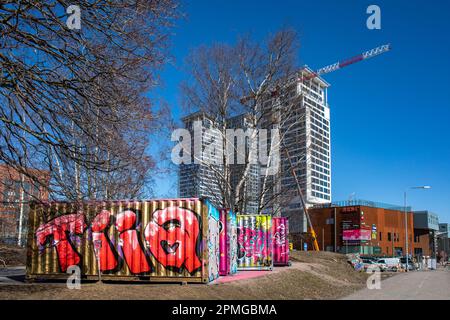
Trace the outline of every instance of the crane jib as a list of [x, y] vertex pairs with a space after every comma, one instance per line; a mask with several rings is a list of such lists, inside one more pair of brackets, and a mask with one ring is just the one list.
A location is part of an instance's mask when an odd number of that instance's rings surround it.
[[364, 58], [364, 56], [363, 55], [359, 55], [352, 58], [339, 63], [339, 67], [341, 68], [349, 65], [363, 60]]
[[391, 44], [386, 44], [388, 45], [383, 45], [370, 50], [363, 53], [352, 58], [338, 62], [327, 66], [317, 70], [314, 74], [309, 76], [309, 80], [317, 76], [321, 76], [321, 75], [333, 72], [347, 66], [379, 55], [391, 50]]

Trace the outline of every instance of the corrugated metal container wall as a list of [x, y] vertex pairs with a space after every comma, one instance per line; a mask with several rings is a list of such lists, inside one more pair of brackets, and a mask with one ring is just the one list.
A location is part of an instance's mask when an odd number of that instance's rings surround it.
[[208, 282], [218, 278], [219, 242], [218, 234], [219, 224], [219, 213], [207, 200], [193, 199], [169, 199], [165, 200], [88, 202], [79, 204], [57, 202], [32, 206], [30, 213], [27, 258], [27, 278], [66, 278], [69, 267], [75, 265], [80, 267], [82, 278], [97, 279], [100, 273], [102, 279], [127, 280]]
[[237, 215], [238, 235], [238, 270], [272, 270], [273, 266], [272, 251], [272, 243], [271, 215]]
[[289, 221], [287, 217], [273, 217], [272, 220], [273, 247], [273, 265], [289, 265], [289, 241], [288, 237], [289, 231]]
[[237, 232], [236, 215], [229, 209], [219, 209], [220, 217], [220, 232], [219, 236], [220, 238], [219, 242], [220, 248], [220, 275], [225, 276], [229, 274], [233, 274], [237, 272]]
[[220, 255], [219, 238], [220, 220], [219, 211], [207, 200], [208, 216], [208, 257], [207, 255], [208, 262], [208, 282], [211, 282], [219, 277], [219, 263]]

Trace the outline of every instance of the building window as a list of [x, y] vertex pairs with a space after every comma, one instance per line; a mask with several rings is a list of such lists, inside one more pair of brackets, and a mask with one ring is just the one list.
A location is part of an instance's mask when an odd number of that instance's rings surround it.
[[379, 240], [382, 241], [382, 233], [380, 230], [379, 235]]
[[394, 238], [394, 242], [399, 242], [400, 240], [399, 233], [395, 233], [393, 234]]
[[391, 241], [392, 240], [391, 235], [390, 231], [389, 233], [388, 231], [388, 241]]

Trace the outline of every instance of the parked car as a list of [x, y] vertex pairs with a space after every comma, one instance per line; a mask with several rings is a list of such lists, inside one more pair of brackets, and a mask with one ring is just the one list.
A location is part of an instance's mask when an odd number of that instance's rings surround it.
[[369, 259], [363, 258], [362, 261], [364, 269], [365, 270], [366, 270], [371, 266], [376, 264], [373, 260]]
[[386, 267], [386, 271], [394, 271], [394, 272], [398, 271], [401, 267], [400, 259], [398, 258], [384, 258], [377, 260], [378, 265], [379, 264], [384, 264]]
[[379, 259], [377, 257], [369, 256], [362, 256], [361, 259], [370, 260], [375, 262]]
[[[412, 271], [416, 270], [416, 266], [414, 262], [410, 259], [409, 258], [408, 265], [408, 271]], [[406, 270], [406, 257], [402, 257], [401, 259], [400, 257], [401, 268], [405, 270]]]
[[386, 265], [382, 263], [378, 263], [376, 260], [369, 258], [363, 258], [362, 261], [364, 268], [364, 270], [366, 270], [371, 266], [377, 266], [381, 272], [385, 271], [386, 269]]

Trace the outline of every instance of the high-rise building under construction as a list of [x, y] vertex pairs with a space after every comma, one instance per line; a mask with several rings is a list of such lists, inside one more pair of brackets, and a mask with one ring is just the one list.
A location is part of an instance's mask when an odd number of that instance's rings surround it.
[[[222, 148], [222, 143], [220, 139], [221, 133], [218, 129], [221, 125], [214, 117], [203, 112], [195, 112], [183, 118], [185, 128], [190, 132], [192, 147], [196, 143], [201, 143], [200, 149], [204, 151], [206, 147], [214, 152], [200, 152], [197, 157], [192, 157], [192, 163], [188, 164], [180, 164], [179, 170], [178, 193], [181, 198], [197, 197], [206, 197], [216, 206], [223, 206], [223, 194], [224, 180], [220, 177], [225, 175], [224, 169], [224, 165], [220, 163], [215, 164], [215, 160], [220, 160]], [[258, 210], [259, 164], [249, 164], [249, 169], [244, 180], [240, 188], [241, 200], [244, 202], [239, 205], [242, 209], [242, 214], [256, 214]], [[230, 183], [231, 191], [234, 193], [243, 177], [246, 166], [245, 164], [234, 163], [229, 165], [230, 175]], [[247, 114], [242, 114], [226, 119], [226, 128], [234, 130], [246, 130], [251, 127]], [[248, 145], [245, 145], [246, 152], [248, 152]], [[234, 145], [233, 150], [238, 146]], [[233, 141], [234, 144], [238, 143]]]
[[[321, 78], [315, 75], [311, 69], [304, 67], [289, 81], [277, 86], [276, 92], [269, 97], [263, 104], [263, 111], [267, 119], [266, 124], [273, 126], [278, 126], [281, 141], [280, 152], [281, 164], [279, 174], [271, 177], [267, 177], [265, 183], [263, 175], [261, 184], [271, 187], [265, 197], [274, 199], [271, 204], [266, 210], [282, 216], [290, 217], [290, 228], [292, 233], [307, 232], [306, 218], [304, 214], [295, 179], [291, 171], [291, 164], [296, 173], [303, 197], [307, 207], [317, 204], [331, 203], [331, 156], [330, 133], [330, 110], [327, 100], [327, 89], [330, 85]], [[278, 121], [272, 121], [275, 117]]]
[[[280, 166], [276, 174], [265, 175], [266, 171], [263, 165], [252, 165], [245, 187], [246, 198], [245, 213], [258, 213], [258, 208], [265, 207], [261, 212], [290, 217], [290, 231], [296, 233], [307, 232], [307, 224], [298, 191], [296, 181], [291, 171], [291, 164], [296, 173], [306, 206], [331, 203], [331, 156], [330, 133], [330, 111], [327, 100], [328, 83], [316, 75], [308, 67], [304, 67], [289, 80], [274, 87], [277, 89], [265, 99], [262, 108], [262, 119], [261, 128], [279, 129], [280, 144]], [[209, 198], [215, 203], [220, 203], [220, 186], [215, 173], [224, 170], [220, 165], [212, 167], [200, 164], [180, 165], [179, 180], [179, 195], [183, 197], [204, 196]], [[205, 129], [217, 126], [213, 118], [199, 111], [184, 118], [185, 127], [192, 133], [194, 121], [201, 121], [203, 128], [203, 142], [210, 140]], [[229, 128], [247, 128], [246, 115], [241, 115], [227, 120]], [[243, 172], [242, 165], [233, 165], [231, 184], [235, 187]], [[268, 153], [271, 148], [271, 134], [268, 134]], [[218, 143], [212, 139], [210, 143]]]

